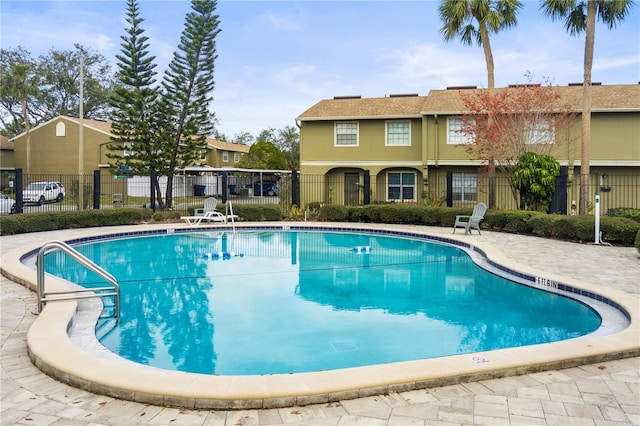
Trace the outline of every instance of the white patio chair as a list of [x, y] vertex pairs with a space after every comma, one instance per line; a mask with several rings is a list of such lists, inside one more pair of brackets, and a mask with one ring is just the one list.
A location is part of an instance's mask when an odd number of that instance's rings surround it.
[[479, 203], [475, 205], [473, 210], [472, 215], [457, 215], [455, 221], [453, 229], [453, 233], [455, 233], [457, 227], [465, 228], [465, 235], [471, 233], [471, 229], [476, 229], [480, 236], [480, 222], [482, 221], [487, 210], [487, 206], [483, 203]]

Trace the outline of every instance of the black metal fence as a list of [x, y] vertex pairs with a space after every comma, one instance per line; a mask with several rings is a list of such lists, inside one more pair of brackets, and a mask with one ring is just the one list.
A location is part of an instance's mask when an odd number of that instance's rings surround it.
[[[471, 207], [480, 201], [490, 205], [492, 191], [496, 210], [516, 210], [520, 209], [520, 194], [513, 188], [509, 179], [502, 176], [495, 177], [492, 185], [488, 176], [482, 175], [446, 172], [430, 174], [425, 181], [390, 182], [388, 177], [382, 178], [359, 172], [322, 175], [300, 174], [294, 171], [283, 173], [224, 173], [208, 176], [175, 176], [173, 180], [173, 209], [184, 211], [191, 207], [201, 207], [207, 197], [213, 196], [239, 204], [271, 204], [279, 206], [283, 211], [290, 211], [292, 204], [302, 208], [312, 205], [335, 204], [352, 206], [390, 202], [408, 202], [437, 206]], [[57, 211], [85, 209], [99, 209], [123, 207], [151, 207], [151, 186], [149, 177], [122, 178], [97, 171], [89, 175], [41, 174], [23, 175], [20, 170], [2, 191], [16, 201], [16, 212]], [[602, 215], [614, 208], [640, 208], [640, 175], [602, 175], [594, 174], [589, 177], [589, 190], [592, 208], [598, 194]], [[552, 211], [564, 214], [578, 213], [572, 209], [572, 202], [579, 203], [580, 176], [569, 176], [565, 173], [558, 178]], [[166, 185], [166, 177], [161, 182], [162, 194]]]

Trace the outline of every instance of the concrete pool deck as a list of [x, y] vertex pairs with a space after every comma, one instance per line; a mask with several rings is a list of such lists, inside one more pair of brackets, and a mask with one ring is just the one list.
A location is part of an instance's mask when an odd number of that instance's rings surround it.
[[[640, 359], [636, 357], [581, 366], [561, 363], [546, 372], [520, 370], [517, 376], [491, 378], [471, 383], [404, 391], [401, 387], [372, 390], [367, 397], [291, 408], [226, 411], [182, 410], [119, 400], [68, 387], [40, 373], [30, 362], [26, 352], [25, 334], [34, 317], [29, 313], [35, 309], [35, 297], [23, 288], [2, 278], [2, 424], [16, 422], [39, 424], [34, 418], [52, 415], [63, 424], [127, 424], [139, 422], [153, 424], [276, 424], [444, 424], [605, 424], [617, 421], [621, 424], [640, 424]], [[490, 257], [519, 271], [544, 271], [549, 278], [563, 277], [563, 282], [578, 280], [586, 287], [597, 283], [599, 289], [625, 305], [636, 325], [640, 311], [639, 292], [640, 261], [636, 249], [576, 244], [515, 235], [485, 232], [481, 235], [455, 237], [482, 247]], [[1, 238], [4, 268], [4, 254], [20, 247], [38, 245], [54, 239], [65, 240], [87, 235], [90, 230], [69, 230]], [[424, 233], [451, 238], [451, 229], [402, 226], [384, 227]], [[621, 346], [629, 348], [638, 347], [640, 338], [637, 334], [628, 334]], [[578, 353], [585, 348], [562, 347], [557, 359]], [[123, 418], [118, 410], [100, 410], [105, 407], [126, 407], [123, 412], [130, 413]], [[102, 232], [121, 232], [125, 227], [98, 229]], [[490, 359], [493, 367], [503, 358], [492, 353]], [[453, 370], [463, 371], [465, 367], [482, 374], [482, 370], [454, 365]], [[144, 226], [151, 230], [159, 226]], [[567, 365], [573, 368], [559, 370]], [[468, 356], [460, 360], [468, 362]]]

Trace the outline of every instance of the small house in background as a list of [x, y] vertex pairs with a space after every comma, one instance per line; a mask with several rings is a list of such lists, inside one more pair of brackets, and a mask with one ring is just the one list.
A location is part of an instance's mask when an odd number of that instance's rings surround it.
[[[30, 130], [30, 159], [29, 172], [37, 180], [56, 180], [68, 185], [71, 179], [76, 179], [79, 172], [79, 118], [69, 116], [59, 116]], [[111, 144], [111, 124], [105, 121], [82, 119], [83, 147], [82, 173], [89, 176], [99, 169], [103, 184], [117, 178], [110, 171], [107, 145]], [[200, 153], [199, 161], [192, 166], [210, 168], [234, 167], [249, 150], [249, 146], [219, 141], [207, 138], [207, 149]], [[26, 132], [12, 138], [13, 147], [13, 170], [20, 168], [27, 174], [27, 143]], [[184, 195], [193, 193], [193, 185], [186, 189], [188, 176], [176, 178], [175, 188], [184, 188]], [[121, 179], [119, 192], [127, 193], [125, 179]]]

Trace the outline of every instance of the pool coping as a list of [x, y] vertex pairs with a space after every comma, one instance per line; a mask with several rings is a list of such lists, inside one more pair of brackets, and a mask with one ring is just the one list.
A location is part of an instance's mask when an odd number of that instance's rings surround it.
[[[92, 392], [122, 399], [158, 405], [210, 409], [239, 409], [272, 408], [320, 403], [475, 381], [570, 367], [640, 355], [640, 326], [637, 309], [640, 298], [623, 291], [537, 271], [508, 259], [498, 248], [483, 243], [481, 239], [454, 234], [444, 239], [480, 253], [492, 264], [534, 278], [540, 286], [564, 285], [577, 290], [592, 298], [603, 298], [626, 313], [630, 323], [626, 329], [609, 335], [584, 337], [551, 343], [438, 358], [319, 372], [253, 376], [219, 376], [170, 371], [101, 357], [87, 351], [73, 343], [67, 333], [78, 308], [77, 301], [60, 301], [46, 305], [29, 330], [27, 337], [28, 353], [33, 363], [45, 373], [66, 383]], [[445, 237], [421, 231], [419, 227], [346, 223], [262, 222], [235, 225], [237, 229], [268, 229], [275, 230], [309, 228], [327, 230], [382, 230], [400, 235], [421, 234], [439, 240]], [[34, 290], [36, 285], [36, 272], [19, 262], [24, 255], [38, 249], [46, 240], [1, 254], [0, 267], [3, 275]], [[138, 234], [166, 232], [191, 232], [199, 230], [230, 230], [223, 225], [205, 226], [196, 229], [174, 224], [113, 228], [91, 228], [75, 234], [74, 240], [124, 232]], [[47, 289], [67, 287], [62, 280], [47, 276]]]

